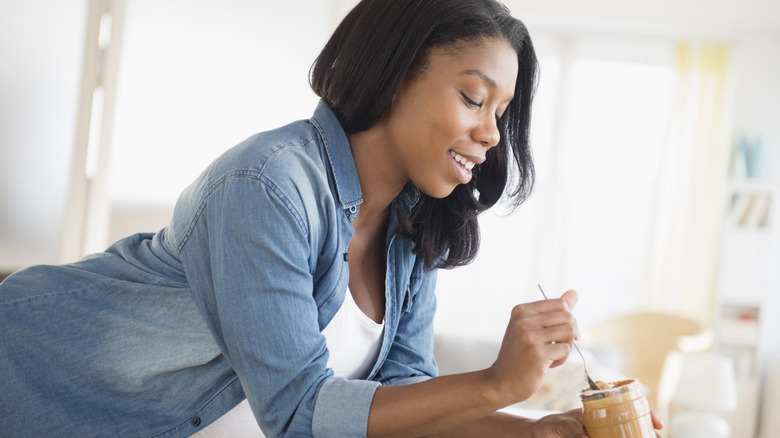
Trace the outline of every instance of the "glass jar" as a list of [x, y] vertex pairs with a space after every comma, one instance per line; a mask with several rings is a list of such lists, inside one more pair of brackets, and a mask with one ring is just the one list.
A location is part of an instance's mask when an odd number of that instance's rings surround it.
[[610, 384], [611, 388], [599, 390], [584, 390], [580, 396], [583, 406], [583, 420], [589, 438], [655, 438], [656, 436], [651, 417], [649, 405], [642, 392], [641, 385], [637, 379], [614, 382]]

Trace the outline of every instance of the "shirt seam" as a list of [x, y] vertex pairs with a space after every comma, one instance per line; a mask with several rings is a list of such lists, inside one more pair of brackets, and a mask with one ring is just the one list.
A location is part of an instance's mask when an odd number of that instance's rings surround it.
[[[236, 169], [222, 176], [217, 180], [203, 197], [185, 234], [177, 246], [178, 251], [182, 252], [186, 246], [200, 219], [212, 195], [231, 179], [245, 177], [260, 182], [279, 198], [296, 220], [297, 224], [306, 235], [308, 235], [305, 225], [305, 221], [290, 200], [278, 186], [268, 177], [264, 175], [264, 171], [270, 160], [281, 151], [287, 149], [287, 144], [272, 153], [265, 161], [263, 165], [259, 170], [249, 169]], [[305, 148], [309, 146], [313, 140], [309, 139], [302, 147]]]
[[26, 303], [35, 302], [39, 300], [57, 296], [72, 295], [85, 292], [96, 287], [100, 287], [101, 285], [110, 283], [114, 281], [114, 279], [107, 279], [109, 280], [97, 281], [77, 289], [71, 289], [62, 291], [58, 291], [45, 294], [21, 298], [5, 302], [0, 302], [0, 306], [11, 305], [22, 305]]
[[233, 385], [238, 378], [239, 377], [235, 377], [228, 382], [222, 389], [218, 391], [205, 403], [202, 406], [195, 410], [193, 414], [188, 416], [188, 418], [180, 423], [166, 430], [155, 435], [152, 435], [151, 438], [159, 437], [192, 423], [190, 423], [192, 418], [197, 416], [201, 412], [221, 394]]

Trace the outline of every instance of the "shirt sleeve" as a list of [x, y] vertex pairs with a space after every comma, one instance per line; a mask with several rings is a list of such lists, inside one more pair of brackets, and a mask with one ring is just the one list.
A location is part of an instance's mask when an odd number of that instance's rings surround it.
[[312, 212], [305, 212], [303, 197], [314, 196], [304, 189], [289, 196], [273, 181], [258, 173], [229, 176], [215, 184], [204, 205], [198, 230], [200, 243], [194, 246], [202, 268], [210, 271], [212, 302], [207, 314], [225, 356], [237, 374], [255, 416], [266, 435], [303, 437], [320, 435], [325, 430], [329, 436], [365, 436], [370, 404], [378, 382], [337, 380], [326, 366], [328, 354], [325, 341], [319, 330], [317, 306], [313, 296], [313, 272], [319, 256], [309, 222]]

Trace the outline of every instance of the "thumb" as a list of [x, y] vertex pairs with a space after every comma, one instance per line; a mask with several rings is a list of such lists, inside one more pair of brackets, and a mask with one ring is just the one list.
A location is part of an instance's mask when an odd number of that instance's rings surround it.
[[566, 303], [569, 308], [569, 309], [573, 309], [576, 305], [579, 299], [579, 297], [578, 293], [574, 290], [569, 289], [561, 297]]
[[[560, 297], [566, 304], [571, 311], [577, 303], [579, 298], [578, 293], [574, 290], [568, 290]], [[577, 333], [574, 339], [579, 339], [579, 329], [577, 329]]]

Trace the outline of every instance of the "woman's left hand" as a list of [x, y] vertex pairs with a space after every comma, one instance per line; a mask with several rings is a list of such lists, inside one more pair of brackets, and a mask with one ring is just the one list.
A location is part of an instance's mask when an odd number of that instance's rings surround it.
[[[531, 438], [588, 438], [583, 424], [582, 409], [574, 409], [564, 413], [548, 415], [534, 422], [531, 428]], [[654, 429], [659, 430], [663, 429], [664, 425], [655, 412], [651, 410], [651, 416]], [[660, 436], [656, 431], [656, 436], [660, 438]]]
[[583, 424], [582, 409], [574, 409], [563, 413], [548, 415], [537, 420], [532, 424], [530, 437], [534, 438], [587, 438]]
[[[650, 412], [653, 425], [654, 429], [658, 430], [662, 430], [664, 426], [663, 422], [661, 420], [656, 413], [656, 412], [651, 410]], [[656, 432], [656, 436], [657, 438], [661, 438], [661, 435]]]

